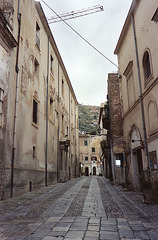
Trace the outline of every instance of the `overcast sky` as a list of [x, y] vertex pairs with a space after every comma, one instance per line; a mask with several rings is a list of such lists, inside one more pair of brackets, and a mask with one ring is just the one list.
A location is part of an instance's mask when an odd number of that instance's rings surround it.
[[[113, 72], [117, 72], [117, 68], [109, 62], [86, 43], [63, 22], [55, 23], [50, 25], [51, 29], [57, 45], [65, 66], [71, 82], [79, 104], [100, 106], [101, 103], [106, 101], [107, 89], [107, 81], [108, 73]], [[132, 1], [133, 0], [44, 0], [50, 7], [60, 15], [61, 14], [86, 8], [100, 4], [105, 10], [100, 12], [67, 21], [75, 30], [107, 57], [117, 65], [117, 56], [113, 54], [115, 48]], [[54, 13], [41, 1], [40, 1], [47, 17], [54, 16]]]

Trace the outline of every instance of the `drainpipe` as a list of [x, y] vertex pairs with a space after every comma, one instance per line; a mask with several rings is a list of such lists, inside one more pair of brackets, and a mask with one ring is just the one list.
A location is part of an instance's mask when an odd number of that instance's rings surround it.
[[[58, 124], [57, 139], [57, 182], [59, 182], [59, 134], [60, 130], [59, 113], [58, 114]], [[60, 70], [59, 72], [60, 68], [59, 70], [60, 65], [58, 60], [58, 105], [59, 107], [59, 102], [60, 98], [59, 93], [60, 95], [59, 90], [60, 90], [59, 86], [60, 80], [59, 74]]]
[[48, 95], [49, 87], [49, 36], [48, 39], [48, 54], [47, 58], [48, 56], [47, 61], [47, 90], [46, 105], [46, 145], [45, 160], [45, 186], [48, 186], [47, 177], [48, 174], [47, 169], [47, 165], [48, 149], [48, 97], [49, 93]]
[[15, 67], [16, 75], [16, 88], [15, 103], [14, 112], [13, 129], [13, 144], [12, 151], [11, 168], [11, 190], [10, 195], [11, 199], [13, 196], [13, 192], [14, 176], [14, 164], [15, 158], [16, 140], [16, 131], [17, 121], [16, 123], [17, 115], [17, 111], [18, 97], [19, 79], [19, 65], [18, 67], [19, 61], [19, 50], [20, 42], [21, 24], [21, 13], [19, 12], [20, 6], [20, 0], [18, 0], [18, 12], [17, 16], [18, 24], [18, 41], [16, 57], [16, 63]]
[[70, 87], [69, 90], [69, 137], [70, 141], [69, 152], [69, 178], [70, 180], [71, 170], [71, 166], [70, 168], [71, 162], [71, 104], [70, 91]]
[[141, 81], [140, 72], [139, 61], [138, 52], [137, 41], [135, 27], [134, 15], [132, 13], [131, 18], [132, 18], [133, 32], [134, 36], [135, 50], [136, 55], [137, 69], [138, 78], [139, 88], [139, 95], [140, 93], [139, 99], [140, 97], [141, 112], [143, 128], [144, 139], [145, 151], [145, 160], [146, 158], [148, 169], [150, 166], [149, 162], [148, 149], [147, 141], [146, 128], [144, 112], [144, 108], [142, 94]]
[[77, 176], [77, 163], [76, 150], [76, 106], [74, 107], [75, 111], [75, 179]]

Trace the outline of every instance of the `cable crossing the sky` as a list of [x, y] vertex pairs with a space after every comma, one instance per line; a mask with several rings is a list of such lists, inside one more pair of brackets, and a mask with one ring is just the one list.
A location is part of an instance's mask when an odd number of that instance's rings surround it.
[[96, 51], [107, 60], [116, 67], [118, 68], [118, 66], [112, 61], [101, 52], [87, 40], [79, 33], [70, 25], [59, 15], [43, 0], [41, 1], [56, 15], [74, 32], [83, 40]]

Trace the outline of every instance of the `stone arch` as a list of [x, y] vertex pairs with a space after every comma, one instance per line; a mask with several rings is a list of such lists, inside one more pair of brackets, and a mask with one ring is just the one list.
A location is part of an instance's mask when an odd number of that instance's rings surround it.
[[134, 125], [131, 127], [131, 131], [129, 133], [129, 148], [132, 149], [142, 146], [141, 145], [142, 140], [139, 128]]

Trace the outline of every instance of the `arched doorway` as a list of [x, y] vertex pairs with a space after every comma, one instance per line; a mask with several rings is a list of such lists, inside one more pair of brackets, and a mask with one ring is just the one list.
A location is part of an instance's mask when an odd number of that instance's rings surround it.
[[87, 166], [85, 169], [85, 176], [89, 176], [89, 170]]
[[134, 190], [136, 191], [140, 191], [140, 187], [139, 176], [140, 176], [143, 169], [143, 164], [142, 153], [141, 140], [141, 136], [138, 128], [134, 126], [133, 126], [131, 138], [131, 160], [133, 176], [133, 180]]
[[93, 170], [93, 175], [96, 175], [96, 167], [94, 165]]

